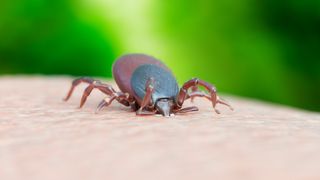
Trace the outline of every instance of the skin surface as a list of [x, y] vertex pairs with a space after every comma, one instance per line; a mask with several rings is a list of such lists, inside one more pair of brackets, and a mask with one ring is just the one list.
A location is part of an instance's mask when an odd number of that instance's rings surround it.
[[[70, 82], [74, 78], [58, 76], [1, 76], [0, 81], [0, 180], [158, 180], [320, 180], [320, 113], [314, 113], [288, 107], [232, 96], [226, 96], [236, 108], [235, 112], [221, 107], [221, 115], [214, 114], [209, 100], [202, 98], [196, 98], [194, 104], [189, 101], [184, 102], [186, 107], [197, 105], [201, 111], [167, 118], [156, 116], [137, 116], [117, 101], [109, 107], [104, 109], [98, 114], [93, 114], [98, 102], [105, 98], [105, 94], [98, 91], [93, 92], [85, 106], [80, 110], [75, 107], [79, 105], [79, 98], [87, 84], [80, 85], [68, 103], [62, 103], [60, 97], [64, 96]], [[100, 79], [104, 82], [116, 88], [116, 83], [112, 80]]]

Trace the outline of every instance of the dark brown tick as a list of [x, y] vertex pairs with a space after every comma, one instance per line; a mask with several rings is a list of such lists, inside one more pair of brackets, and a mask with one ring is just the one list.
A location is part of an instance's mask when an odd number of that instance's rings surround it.
[[[198, 111], [198, 108], [194, 106], [190, 107], [182, 108], [184, 101], [188, 99], [192, 100], [196, 97], [203, 97], [211, 101], [212, 106], [216, 113], [220, 113], [216, 108], [216, 104], [220, 103], [227, 106], [232, 110], [232, 107], [226, 102], [217, 96], [215, 87], [211, 84], [202, 80], [195, 78], [188, 81], [179, 89], [176, 79], [168, 67], [160, 61], [150, 56], [142, 54], [130, 54], [121, 57], [113, 64], [113, 76], [118, 86], [121, 91], [117, 91], [109, 85], [87, 77], [82, 77], [74, 80], [65, 100], [66, 101], [69, 99], [73, 92], [74, 88], [82, 82], [88, 83], [90, 85], [84, 90], [80, 105], [81, 108], [94, 88], [98, 89], [108, 96], [98, 105], [96, 112], [109, 105], [115, 100], [125, 106], [131, 107], [135, 111], [137, 115], [148, 115], [161, 114], [166, 117], [168, 117], [173, 114]], [[204, 87], [207, 91], [207, 93], [199, 90], [198, 86]]]

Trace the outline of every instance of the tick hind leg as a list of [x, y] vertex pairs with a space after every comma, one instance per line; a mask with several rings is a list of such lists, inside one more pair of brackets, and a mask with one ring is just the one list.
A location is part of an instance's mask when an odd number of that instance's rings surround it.
[[[219, 114], [220, 112], [215, 108], [218, 103], [228, 106], [232, 111], [234, 109], [225, 101], [220, 98], [216, 93], [216, 88], [211, 84], [202, 80], [195, 78], [186, 82], [182, 87], [177, 97], [177, 102], [180, 107], [183, 105], [184, 101], [190, 98], [192, 99], [196, 97], [204, 97], [209, 100], [210, 100], [215, 111], [215, 112]], [[207, 90], [209, 94], [207, 94], [201, 91], [196, 90], [196, 88], [194, 88], [199, 86], [200, 86], [204, 87]], [[191, 87], [193, 90], [191, 93], [188, 93], [188, 91]]]
[[81, 100], [80, 104], [80, 108], [83, 106], [86, 101], [88, 96], [89, 96], [93, 89], [98, 89], [105, 94], [108, 95], [109, 100], [105, 99], [100, 103], [97, 109], [97, 111], [101, 109], [105, 106], [107, 106], [111, 104], [113, 100], [117, 100], [120, 103], [126, 106], [130, 106], [132, 102], [131, 98], [126, 94], [121, 92], [117, 92], [113, 89], [111, 85], [105, 84], [97, 80], [95, 80], [91, 78], [85, 77], [80, 77], [82, 78], [75, 79], [72, 83], [71, 87], [65, 99], [63, 100], [67, 101], [71, 96], [76, 86], [77, 86], [81, 83], [86, 83], [90, 85], [84, 90]]

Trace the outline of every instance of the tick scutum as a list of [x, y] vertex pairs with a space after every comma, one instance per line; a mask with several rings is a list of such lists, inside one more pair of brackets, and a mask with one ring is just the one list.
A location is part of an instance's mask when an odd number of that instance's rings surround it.
[[133, 90], [135, 94], [139, 99], [143, 99], [146, 93], [145, 88], [146, 90], [146, 83], [148, 79], [153, 78], [154, 80], [154, 91], [152, 95], [152, 99], [154, 104], [157, 100], [165, 98], [174, 100], [177, 95], [179, 92], [179, 88], [176, 80], [172, 73], [156, 65], [150, 64], [145, 64], [140, 66], [133, 72], [131, 79], [131, 87]]

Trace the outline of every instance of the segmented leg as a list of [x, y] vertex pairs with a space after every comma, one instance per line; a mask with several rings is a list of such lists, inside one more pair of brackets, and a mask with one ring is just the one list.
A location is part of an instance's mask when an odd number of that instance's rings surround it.
[[[207, 94], [203, 92], [199, 91], [195, 91], [197, 92], [192, 92], [188, 94], [187, 95], [186, 100], [190, 98], [191, 99], [197, 97], [204, 97], [209, 100], [211, 100], [211, 97]], [[234, 110], [232, 106], [227, 103], [228, 102], [224, 100], [218, 96], [217, 97], [217, 103], [219, 103], [227, 106], [232, 110]]]
[[[177, 97], [177, 102], [179, 107], [182, 107], [183, 104], [186, 99], [197, 97], [204, 97], [211, 101], [212, 102], [212, 106], [215, 111], [215, 112], [219, 114], [220, 112], [215, 108], [217, 103], [223, 104], [229, 106], [232, 110], [232, 107], [227, 103], [219, 98], [216, 93], [216, 89], [213, 85], [209, 83], [204, 81], [197, 78], [195, 78], [186, 82], [182, 87]], [[208, 91], [209, 95], [203, 93], [203, 95], [200, 91], [192, 92], [189, 95], [188, 92], [189, 88], [193, 87], [196, 86], [201, 86], [205, 88]]]
[[117, 92], [116, 95], [114, 95], [110, 97], [108, 97], [102, 100], [97, 107], [96, 112], [97, 113], [104, 107], [106, 107], [110, 105], [114, 100], [118, 100], [118, 102], [127, 106], [129, 106], [133, 103], [135, 103], [131, 101], [135, 101], [129, 97], [128, 96], [128, 95], [121, 92]]
[[176, 110], [176, 111], [173, 112], [175, 113], [186, 113], [190, 112], [199, 111], [198, 107], [194, 106], [190, 106], [192, 107], [188, 107]]
[[186, 98], [185, 100], [190, 99], [197, 97], [204, 97], [209, 100], [211, 100], [211, 97], [207, 94], [201, 91], [194, 91], [196, 92], [187, 93]]
[[95, 81], [91, 78], [85, 77], [80, 77], [82, 78], [78, 78], [74, 80], [73, 81], [71, 87], [67, 95], [64, 99], [64, 101], [68, 101], [72, 94], [76, 86], [77, 86], [81, 83], [83, 82], [86, 83], [91, 84]]
[[114, 96], [110, 98], [106, 98], [101, 101], [97, 107], [96, 111], [94, 112], [98, 113], [102, 108], [110, 105], [116, 98], [115, 96]]
[[[83, 95], [82, 96], [80, 104], [80, 108], [83, 106], [86, 101], [88, 96], [89, 96], [93, 89], [98, 89], [105, 94], [109, 96], [112, 100], [110, 103], [115, 99], [120, 103], [126, 106], [130, 106], [131, 101], [130, 100], [129, 95], [125, 94], [121, 92], [116, 92], [110, 85], [102, 83], [100, 81], [92, 79], [93, 78], [83, 77], [81, 78], [75, 79], [72, 83], [72, 85], [65, 99], [63, 100], [67, 101], [71, 96], [76, 86], [77, 86], [81, 83], [88, 83], [89, 85], [84, 91]], [[103, 106], [101, 108], [99, 104], [100, 110]]]
[[[199, 92], [199, 90], [198, 86], [194, 86], [192, 87], [191, 88], [191, 93], [198, 92]], [[191, 102], [194, 102], [194, 100], [196, 96], [192, 97], [191, 98]]]
[[142, 101], [141, 105], [139, 109], [136, 113], [138, 115], [153, 115], [157, 112], [153, 111], [148, 111], [144, 109], [147, 107], [147, 106], [152, 104], [152, 94], [154, 90], [154, 80], [155, 79], [151, 78], [146, 82], [146, 93]]

